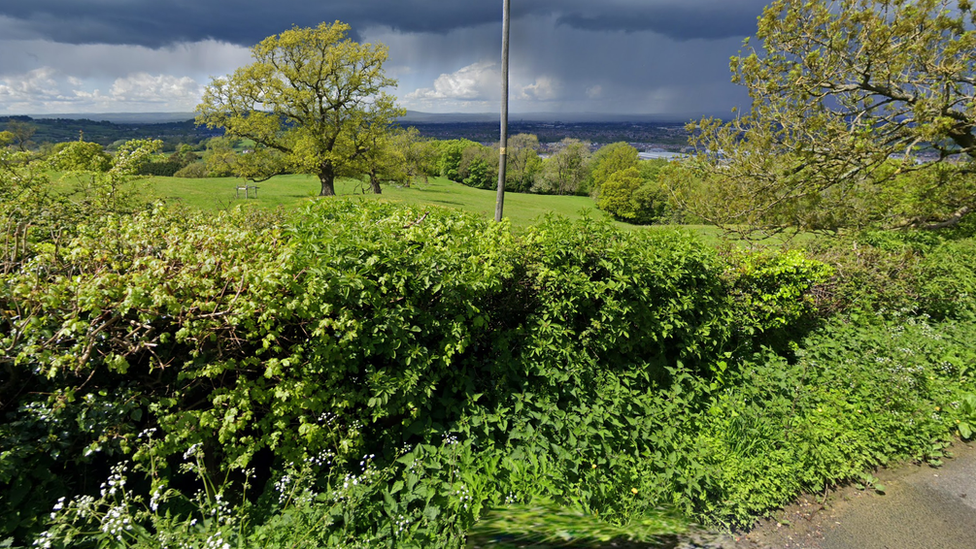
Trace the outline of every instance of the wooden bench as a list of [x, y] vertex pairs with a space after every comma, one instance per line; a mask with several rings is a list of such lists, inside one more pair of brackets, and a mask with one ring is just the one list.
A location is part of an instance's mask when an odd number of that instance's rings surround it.
[[245, 191], [245, 198], [251, 198], [250, 195], [253, 190], [254, 198], [257, 198], [257, 191], [259, 187], [254, 185], [238, 185], [236, 188], [236, 196], [239, 200], [240, 196], [240, 191], [243, 190]]

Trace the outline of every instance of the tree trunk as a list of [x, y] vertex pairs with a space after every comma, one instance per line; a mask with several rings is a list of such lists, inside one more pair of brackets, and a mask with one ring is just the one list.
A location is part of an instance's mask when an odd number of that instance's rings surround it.
[[335, 196], [334, 181], [335, 178], [334, 175], [325, 173], [320, 173], [319, 176], [321, 184], [320, 196]]
[[376, 177], [374, 174], [370, 174], [370, 182], [372, 190], [374, 194], [381, 194], [382, 190], [380, 185], [380, 181]]

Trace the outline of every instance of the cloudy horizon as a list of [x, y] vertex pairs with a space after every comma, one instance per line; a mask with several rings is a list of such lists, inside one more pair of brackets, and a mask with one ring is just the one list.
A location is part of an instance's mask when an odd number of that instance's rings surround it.
[[[354, 40], [387, 44], [391, 53], [384, 69], [400, 83], [393, 92], [406, 109], [434, 113], [479, 113], [496, 111], [499, 98], [500, 3], [420, 0], [332, 0], [313, 6], [299, 0], [280, 0], [272, 5], [251, 0], [194, 2], [186, 0], [34, 0], [0, 8], [0, 48], [11, 53], [0, 57], [0, 115], [69, 113], [192, 112], [210, 79], [230, 73], [251, 61], [249, 48], [263, 38], [295, 26], [314, 26], [323, 21], [343, 20], [352, 26]], [[739, 51], [743, 40], [752, 34], [766, 0], [606, 0], [598, 5], [580, 0], [512, 0], [511, 111], [517, 113], [683, 114], [729, 112], [734, 107], [747, 105], [747, 93], [729, 82], [728, 59]]]

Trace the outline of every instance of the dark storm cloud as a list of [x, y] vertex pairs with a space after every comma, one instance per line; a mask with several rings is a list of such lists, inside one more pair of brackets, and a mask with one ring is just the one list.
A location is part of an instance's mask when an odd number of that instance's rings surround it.
[[[70, 0], [9, 0], [0, 5], [0, 15], [13, 21], [17, 28], [43, 39], [72, 44], [96, 43], [127, 44], [160, 47], [182, 42], [214, 39], [249, 46], [265, 37], [296, 25], [311, 26], [323, 21], [341, 20], [350, 24], [354, 30], [379, 25], [405, 32], [439, 33], [496, 22], [500, 19], [501, 2], [493, 0]], [[513, 17], [553, 16], [563, 25], [584, 30], [622, 32], [652, 31], [676, 40], [724, 38], [751, 34], [765, 0], [513, 0]]]
[[[619, 31], [628, 32], [651, 31], [679, 41], [695, 39], [721, 39], [748, 35], [755, 31], [757, 17], [761, 12], [762, 4], [756, 9], [744, 9], [740, 6], [732, 6], [721, 4], [707, 10], [700, 10], [687, 7], [659, 6], [655, 5], [627, 10], [595, 12], [597, 13], [576, 12], [558, 16], [558, 23], [582, 30], [601, 31]], [[751, 2], [754, 8], [757, 3]]]

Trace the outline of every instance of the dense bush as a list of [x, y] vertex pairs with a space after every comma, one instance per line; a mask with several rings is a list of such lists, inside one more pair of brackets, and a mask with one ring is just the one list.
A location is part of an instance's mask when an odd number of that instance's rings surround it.
[[164, 158], [154, 158], [140, 166], [137, 173], [141, 175], [148, 175], [172, 177], [185, 168], [198, 161], [200, 158], [192, 149], [189, 145], [183, 144], [174, 152]]
[[465, 178], [461, 176], [461, 166], [463, 153], [466, 149], [479, 146], [476, 142], [465, 139], [439, 141], [435, 142], [438, 158], [437, 162], [438, 172], [443, 176], [453, 181], [461, 181]]
[[746, 252], [738, 248], [728, 248], [723, 255], [726, 262], [725, 276], [729, 295], [736, 305], [738, 317], [736, 325], [744, 342], [757, 342], [767, 346], [782, 348], [788, 343], [804, 335], [804, 331], [812, 327], [821, 306], [814, 294], [834, 275], [834, 269], [824, 263], [809, 259], [797, 250], [773, 252], [766, 250]]
[[645, 179], [639, 169], [635, 167], [613, 173], [602, 185], [598, 202], [598, 207], [618, 220], [630, 223], [646, 225], [662, 221], [666, 221], [665, 217], [668, 210], [668, 201], [664, 189], [654, 180]]
[[206, 162], [193, 162], [184, 166], [174, 173], [174, 177], [189, 178], [202, 178], [211, 177]]
[[715, 395], [702, 428], [700, 448], [719, 473], [710, 479], [715, 491], [709, 499], [699, 501], [699, 509], [716, 521], [730, 525], [748, 525], [757, 517], [785, 504], [802, 491], [815, 492], [851, 479], [871, 486], [876, 480], [871, 474], [876, 467], [903, 460], [919, 460], [937, 464], [963, 416], [962, 400], [976, 389], [972, 367], [975, 356], [969, 343], [976, 334], [973, 323], [935, 322], [925, 318], [900, 317], [893, 319], [863, 314], [858, 318], [836, 319], [800, 343], [793, 362], [766, 350], [745, 361], [732, 376], [727, 390]]
[[813, 247], [813, 256], [835, 267], [835, 277], [819, 289], [822, 293], [820, 306], [828, 310], [911, 311], [932, 315], [937, 318], [970, 318], [976, 310], [976, 279], [970, 267], [976, 256], [971, 227], [967, 224], [950, 232], [915, 231], [893, 232], [865, 232], [834, 239], [823, 239]]
[[976, 273], [973, 268], [976, 263], [976, 240], [970, 238], [956, 241], [949, 241], [936, 247], [927, 253], [919, 265], [920, 275], [919, 292], [922, 306], [928, 311], [935, 315], [973, 318], [976, 313]]
[[[243, 546], [458, 547], [479, 515], [504, 504], [552, 500], [623, 526], [670, 506], [698, 519], [740, 525], [782, 503], [797, 491], [832, 483], [896, 456], [918, 456], [946, 438], [955, 416], [924, 417], [934, 403], [949, 411], [958, 399], [948, 380], [970, 379], [965, 344], [940, 355], [931, 323], [919, 322], [902, 338], [892, 324], [834, 322], [783, 358], [772, 352], [816, 327], [812, 294], [832, 272], [799, 253], [717, 253], [686, 233], [667, 231], [620, 232], [602, 221], [549, 219], [520, 233], [466, 213], [327, 199], [288, 216], [239, 210], [214, 216], [161, 208], [129, 216], [91, 216], [59, 241], [38, 232], [4, 271], [0, 294], [0, 360], [8, 375], [0, 393], [2, 535], [21, 541], [48, 527], [43, 543], [155, 545], [203, 544], [216, 539]], [[970, 324], [947, 324], [953, 341], [968, 341]], [[865, 421], [839, 421], [849, 405], [867, 414]], [[865, 433], [874, 425], [885, 425], [892, 436], [876, 440]], [[834, 439], [854, 441], [850, 450], [838, 450]], [[123, 516], [131, 527], [105, 527]], [[916, 430], [895, 425], [911, 419]], [[879, 356], [893, 365], [878, 370]]]

